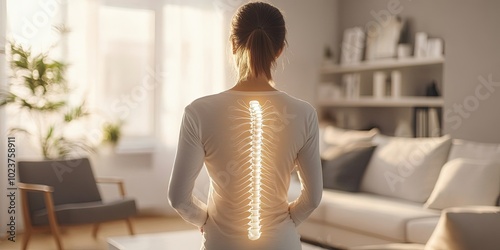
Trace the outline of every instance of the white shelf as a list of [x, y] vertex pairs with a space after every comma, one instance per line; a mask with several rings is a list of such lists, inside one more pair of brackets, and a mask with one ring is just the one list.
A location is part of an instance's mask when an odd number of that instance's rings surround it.
[[341, 99], [325, 101], [318, 101], [319, 106], [326, 107], [443, 107], [444, 103], [444, 99], [440, 97], [410, 96], [404, 96], [406, 97], [394, 98], [389, 97], [385, 98], [361, 97], [354, 99]]
[[416, 58], [413, 57], [409, 58], [404, 58], [398, 59], [394, 58], [390, 59], [384, 59], [373, 61], [365, 61], [358, 64], [352, 65], [327, 65], [322, 68], [322, 74], [333, 74], [364, 71], [383, 69], [400, 68], [405, 67], [418, 66], [438, 64], [442, 64], [445, 61], [443, 57], [431, 58]]

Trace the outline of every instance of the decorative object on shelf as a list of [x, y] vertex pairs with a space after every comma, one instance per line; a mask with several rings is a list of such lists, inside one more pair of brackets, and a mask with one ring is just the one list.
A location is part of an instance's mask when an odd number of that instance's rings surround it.
[[434, 80], [429, 84], [427, 85], [426, 90], [426, 96], [435, 97], [441, 96], [440, 95], [439, 90], [438, 90], [436, 82]]
[[402, 19], [398, 16], [388, 16], [389, 20], [383, 25], [376, 29], [371, 29], [367, 31], [367, 44], [365, 60], [373, 60], [387, 58], [395, 58], [397, 51], [397, 47], [400, 37], [402, 29], [404, 25]]
[[386, 91], [386, 73], [382, 71], [375, 71], [373, 75], [373, 94], [374, 98], [384, 98]]
[[344, 30], [341, 52], [341, 58], [340, 63], [343, 65], [356, 64], [361, 63], [363, 54], [365, 38], [365, 33], [361, 27], [355, 27]]
[[415, 35], [415, 39], [414, 56], [417, 58], [422, 58], [427, 56], [427, 47], [428, 37], [427, 33], [423, 32], [417, 32]]
[[333, 65], [335, 64], [334, 59], [334, 53], [332, 51], [330, 46], [325, 46], [324, 53], [324, 65]]
[[360, 76], [357, 72], [353, 74], [346, 74], [342, 76], [342, 80], [344, 92], [344, 95], [346, 99], [356, 99], [360, 97]]
[[442, 39], [440, 38], [429, 38], [427, 34], [424, 32], [417, 32], [415, 36], [415, 49], [414, 53], [416, 58], [425, 58], [423, 57], [432, 58], [438, 58], [442, 57], [444, 49], [444, 43]]
[[443, 54], [443, 49], [444, 45], [443, 44], [443, 40], [439, 38], [429, 38], [427, 42], [427, 57], [441, 57]]
[[407, 58], [411, 57], [411, 50], [412, 48], [410, 44], [398, 44], [397, 51], [397, 58], [401, 59], [403, 58]]
[[401, 97], [402, 80], [402, 76], [401, 71], [397, 70], [393, 70], [391, 73], [391, 96], [395, 98], [397, 98]]

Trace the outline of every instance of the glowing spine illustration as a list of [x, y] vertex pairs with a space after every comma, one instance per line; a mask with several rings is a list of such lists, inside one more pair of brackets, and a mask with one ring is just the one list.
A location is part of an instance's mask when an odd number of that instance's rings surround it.
[[257, 101], [253, 99], [250, 103], [251, 129], [251, 166], [252, 170], [251, 175], [251, 189], [250, 213], [251, 211], [248, 233], [248, 238], [251, 240], [256, 240], [260, 238], [261, 232], [260, 216], [261, 194], [261, 178], [262, 156], [263, 131], [262, 126], [263, 118], [261, 104]]

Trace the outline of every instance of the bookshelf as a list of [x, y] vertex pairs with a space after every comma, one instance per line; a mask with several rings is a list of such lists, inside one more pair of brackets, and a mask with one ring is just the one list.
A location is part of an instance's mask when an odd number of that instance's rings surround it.
[[411, 96], [396, 98], [383, 98], [365, 97], [361, 97], [357, 99], [342, 99], [327, 101], [319, 101], [318, 104], [323, 107], [388, 107], [386, 108], [393, 107], [409, 107], [407, 108], [416, 107], [434, 107], [438, 108], [443, 106], [444, 102], [443, 98], [437, 97]]
[[445, 60], [444, 61], [444, 57], [430, 58], [416, 58], [413, 57], [409, 58], [404, 58], [398, 59], [394, 58], [388, 59], [384, 59], [373, 61], [365, 61], [358, 64], [348, 65], [338, 65], [334, 64], [330, 65], [326, 65], [321, 69], [322, 74], [335, 74], [355, 72], [374, 70], [393, 69], [401, 68], [406, 67], [411, 67], [428, 65], [443, 64]]
[[[442, 129], [426, 129], [421, 126], [442, 126], [442, 109], [444, 105], [443, 93], [437, 97], [426, 96], [426, 86], [433, 81], [437, 82], [439, 88], [442, 84], [443, 66], [445, 62], [445, 57], [419, 58], [412, 57], [399, 59], [394, 58], [374, 61], [366, 61], [353, 65], [346, 65], [328, 64], [323, 66], [320, 71], [322, 82], [330, 82], [342, 88], [341, 79], [343, 75], [356, 73], [360, 75], [360, 96], [348, 98], [344, 96], [340, 96], [329, 98], [318, 98], [317, 105], [324, 119], [333, 121], [340, 127], [348, 129], [367, 129], [375, 126], [379, 128], [383, 134], [395, 135], [399, 123], [403, 122], [412, 126], [413, 136], [423, 137], [430, 136], [440, 136], [435, 131]], [[373, 97], [373, 74], [377, 71], [382, 71], [389, 75], [392, 70], [399, 70], [403, 76], [401, 96], [393, 97], [388, 93], [383, 97]], [[433, 115], [432, 119], [423, 118], [429, 113]]]

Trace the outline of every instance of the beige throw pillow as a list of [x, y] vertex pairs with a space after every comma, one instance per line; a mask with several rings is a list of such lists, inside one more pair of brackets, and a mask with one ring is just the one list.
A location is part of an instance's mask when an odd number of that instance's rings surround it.
[[378, 135], [373, 139], [377, 147], [371, 158], [362, 181], [361, 187], [361, 191], [423, 203], [428, 199], [438, 178], [441, 168], [447, 159], [451, 143], [449, 136], [433, 138], [407, 138], [391, 137]]
[[443, 209], [456, 206], [479, 205], [488, 205], [493, 206], [496, 204], [497, 198], [500, 192], [500, 163], [495, 163], [475, 160], [462, 158], [458, 158], [445, 164], [442, 169], [435, 187], [426, 203], [423, 206], [434, 209]]

